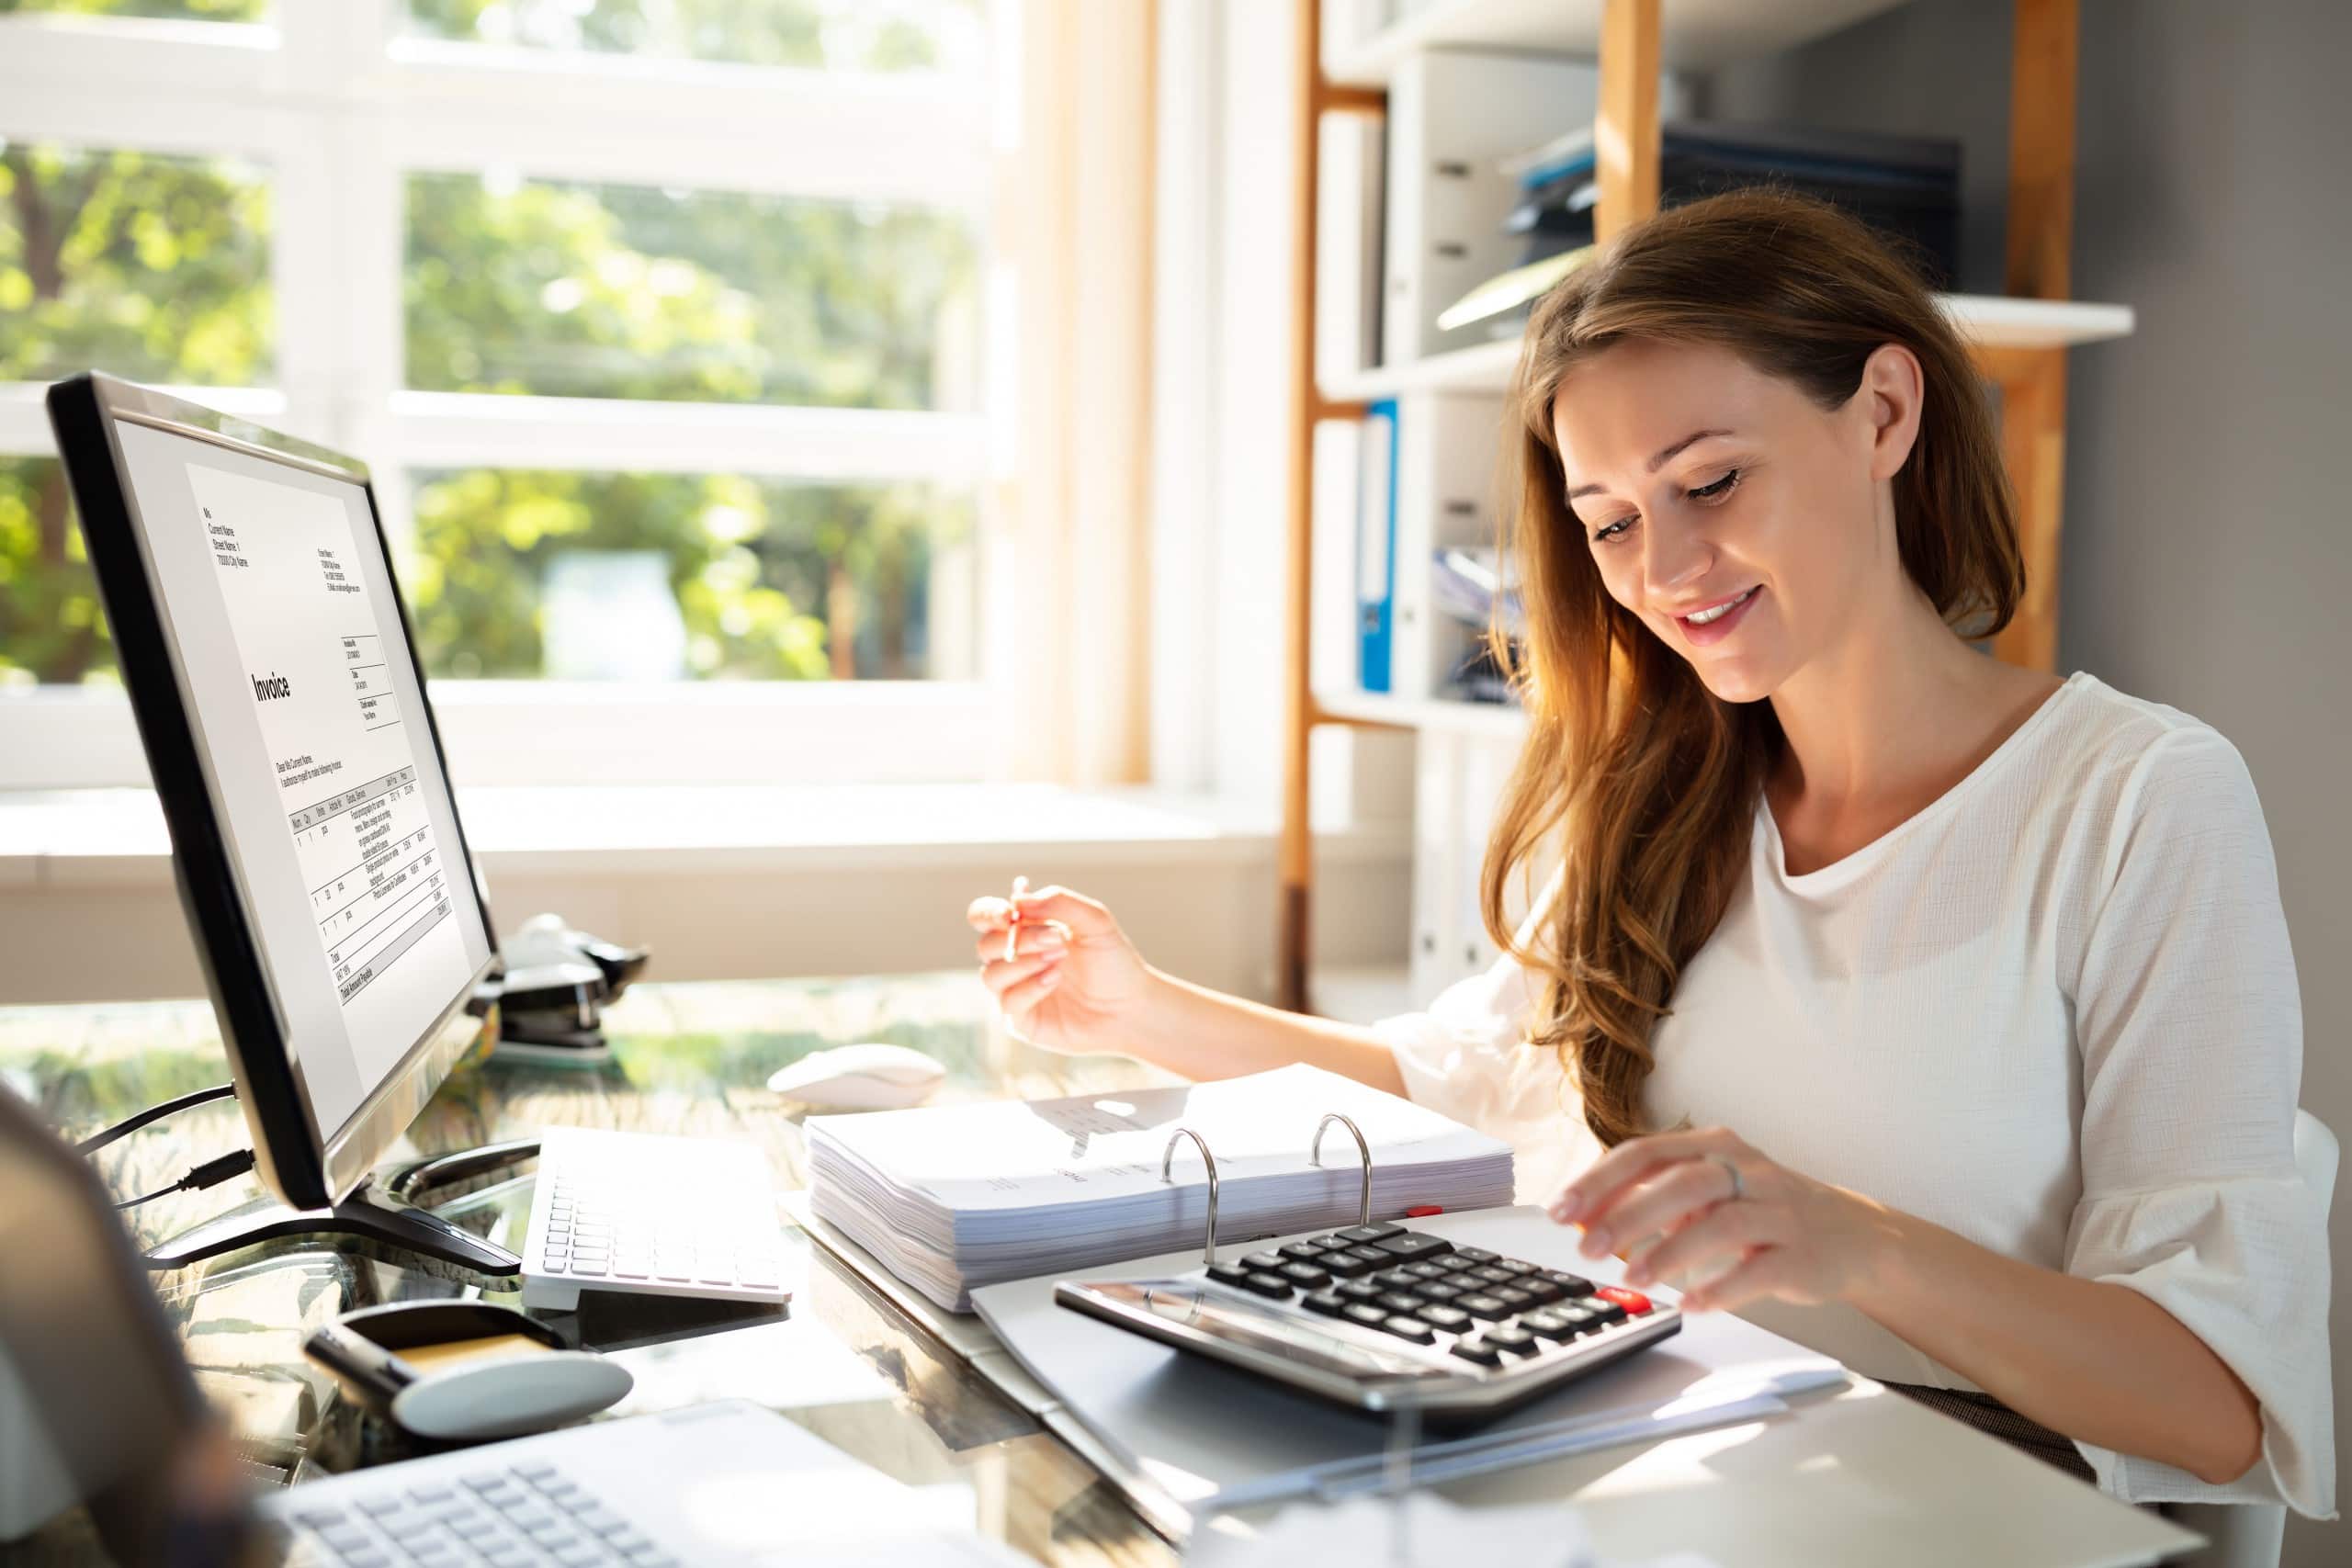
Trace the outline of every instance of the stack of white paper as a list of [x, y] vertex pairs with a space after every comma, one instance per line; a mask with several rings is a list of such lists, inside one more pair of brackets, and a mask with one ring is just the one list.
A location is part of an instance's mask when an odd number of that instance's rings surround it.
[[1183, 1140], [1164, 1182], [1161, 1157], [1176, 1128], [1188, 1126], [1206, 1141], [1217, 1162], [1219, 1255], [1251, 1238], [1356, 1224], [1362, 1169], [1354, 1139], [1336, 1123], [1323, 1137], [1321, 1165], [1309, 1162], [1320, 1118], [1335, 1111], [1355, 1122], [1373, 1151], [1373, 1215], [1389, 1220], [1423, 1206], [1454, 1212], [1510, 1203], [1514, 1179], [1510, 1146], [1419, 1106], [1317, 1068], [1297, 1066], [1241, 1078], [1110, 1096], [952, 1105], [885, 1113], [815, 1118], [808, 1122], [813, 1213], [846, 1233], [914, 1289], [951, 1310], [969, 1311], [969, 1291], [991, 1283], [1102, 1266], [1199, 1244], [1207, 1214], [1209, 1180], [1197, 1148]]

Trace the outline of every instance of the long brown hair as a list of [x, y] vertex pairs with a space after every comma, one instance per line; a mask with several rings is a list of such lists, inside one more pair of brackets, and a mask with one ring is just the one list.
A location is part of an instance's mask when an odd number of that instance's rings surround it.
[[[1554, 431], [1554, 400], [1566, 373], [1615, 344], [1639, 339], [1718, 345], [1795, 386], [1826, 412], [1850, 400], [1871, 353], [1890, 342], [1908, 347], [1924, 371], [1921, 419], [1913, 450], [1892, 483], [1896, 533], [1905, 570], [1956, 632], [1985, 637], [2007, 624], [2025, 587], [2013, 509], [1986, 394], [1962, 341], [1905, 255], [1869, 229], [1825, 204], [1773, 190], [1730, 192], [1663, 212], [1627, 230], [1542, 299], [1528, 327], [1515, 380], [1520, 493], [1504, 540], [1515, 556], [1526, 621], [1520, 644], [1493, 639], [1530, 713], [1530, 734], [1507, 788], [1482, 872], [1482, 915], [1492, 939], [1544, 979], [1529, 1044], [1555, 1051], [1580, 1095], [1585, 1121], [1605, 1148], [1645, 1131], [1641, 1101], [1655, 1021], [1668, 1013], [1679, 974], [1713, 931], [1744, 873], [1762, 784], [1786, 745], [1770, 701], [1731, 705], [1712, 694], [1687, 661], [1608, 593], [1566, 499], [1566, 481]], [[1520, 944], [1505, 909], [1513, 877], [1556, 853], [1564, 870], [1560, 894]]]

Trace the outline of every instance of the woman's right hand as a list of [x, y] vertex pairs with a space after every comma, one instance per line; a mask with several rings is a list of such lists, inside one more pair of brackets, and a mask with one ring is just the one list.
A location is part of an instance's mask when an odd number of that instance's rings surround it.
[[[1071, 1054], [1121, 1051], [1136, 1032], [1152, 988], [1153, 975], [1103, 904], [1065, 888], [1053, 886], [1008, 899], [988, 896], [972, 901], [967, 919], [975, 931], [983, 981], [996, 997], [1013, 1035], [1050, 1050]], [[1013, 957], [1006, 959], [1007, 930], [1015, 931]]]

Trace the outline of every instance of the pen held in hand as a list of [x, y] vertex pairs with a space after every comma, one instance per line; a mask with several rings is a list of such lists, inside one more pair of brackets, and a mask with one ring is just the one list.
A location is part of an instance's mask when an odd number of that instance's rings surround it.
[[1017, 875], [1013, 880], [1009, 906], [1008, 923], [1003, 957], [1004, 962], [1012, 962], [1017, 955], [1017, 945], [1020, 919], [1019, 901], [1027, 892], [1028, 885], [1026, 876]]

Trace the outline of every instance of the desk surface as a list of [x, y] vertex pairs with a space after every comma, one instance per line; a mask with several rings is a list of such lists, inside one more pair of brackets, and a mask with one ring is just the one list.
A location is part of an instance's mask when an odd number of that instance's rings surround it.
[[[979, 1529], [1044, 1563], [1172, 1564], [1177, 1556], [1085, 1462], [823, 1250], [788, 1228], [797, 1294], [788, 1311], [592, 1294], [560, 1325], [623, 1360], [638, 1382], [620, 1416], [738, 1395], [763, 1404], [899, 1481], [965, 1492]], [[2103, 1504], [2055, 1472], [1870, 1384], [1809, 1412], [1804, 1422], [1752, 1424], [1443, 1488], [1459, 1501], [1574, 1498], [1609, 1551], [1654, 1552], [1691, 1538], [1696, 1508], [1719, 1560], [1826, 1562], [1894, 1544], [1917, 1563], [2024, 1560], [1974, 1551], [1966, 1529], [1919, 1540], [1921, 1519], [1968, 1520], [2007, 1507], [2036, 1561], [2072, 1564], [2148, 1562], [2187, 1540], [2155, 1520]], [[799, 1122], [763, 1085], [768, 1074], [814, 1049], [878, 1038], [924, 1049], [950, 1069], [944, 1099], [1106, 1092], [1169, 1080], [1150, 1068], [1114, 1058], [1057, 1058], [1003, 1037], [975, 976], [963, 973], [874, 980], [638, 987], [608, 1017], [614, 1060], [601, 1068], [494, 1060], [453, 1077], [409, 1134], [419, 1156], [526, 1135], [549, 1123], [747, 1138], [765, 1151], [782, 1188], [806, 1182]], [[294, 1241], [251, 1249], [157, 1280], [202, 1386], [230, 1418], [256, 1470], [289, 1481], [405, 1456], [399, 1434], [349, 1404], [298, 1347], [308, 1331], [345, 1310], [391, 1300], [455, 1296], [477, 1288], [390, 1260]], [[0, 1010], [0, 1072], [72, 1134], [227, 1077], [209, 1008], [199, 1002]], [[187, 1112], [104, 1151], [103, 1174], [119, 1193], [151, 1190], [246, 1140], [241, 1112], [226, 1101]], [[524, 1175], [439, 1204], [478, 1229], [517, 1243], [528, 1216], [532, 1180]], [[130, 1214], [142, 1245], [259, 1196], [251, 1179], [205, 1193], [175, 1195]], [[78, 1512], [5, 1556], [12, 1564], [100, 1561]]]
[[[901, 1482], [967, 1490], [980, 1529], [1045, 1563], [1171, 1564], [1177, 1557], [1084, 1462], [823, 1252], [786, 1227], [798, 1283], [791, 1308], [781, 1312], [590, 1294], [576, 1322], [582, 1343], [617, 1355], [638, 1380], [619, 1416], [731, 1396], [753, 1398]], [[1003, 1037], [977, 978], [962, 973], [874, 980], [637, 987], [607, 1016], [615, 1059], [604, 1068], [493, 1061], [452, 1078], [409, 1134], [420, 1156], [521, 1136], [554, 1122], [751, 1139], [765, 1151], [782, 1188], [806, 1181], [798, 1122], [763, 1085], [772, 1071], [814, 1050], [870, 1039], [922, 1048], [950, 1068], [944, 1098], [1035, 1097], [1140, 1087], [1167, 1077], [1127, 1060], [1056, 1057]], [[399, 1458], [408, 1451], [397, 1432], [349, 1404], [299, 1348], [307, 1332], [344, 1311], [385, 1301], [458, 1295], [469, 1287], [383, 1259], [296, 1242], [252, 1249], [156, 1280], [205, 1391], [231, 1416], [248, 1456], [264, 1473], [290, 1481]], [[0, 1071], [69, 1133], [94, 1129], [145, 1106], [228, 1077], [209, 1006], [197, 1002], [0, 1009]], [[102, 1173], [117, 1193], [153, 1190], [198, 1162], [247, 1143], [241, 1111], [227, 1101], [193, 1110], [103, 1151]], [[251, 1177], [208, 1192], [174, 1195], [130, 1213], [142, 1246], [261, 1195]], [[518, 1244], [532, 1198], [527, 1174], [439, 1205]], [[4, 1556], [13, 1564], [103, 1562], [78, 1511]]]

